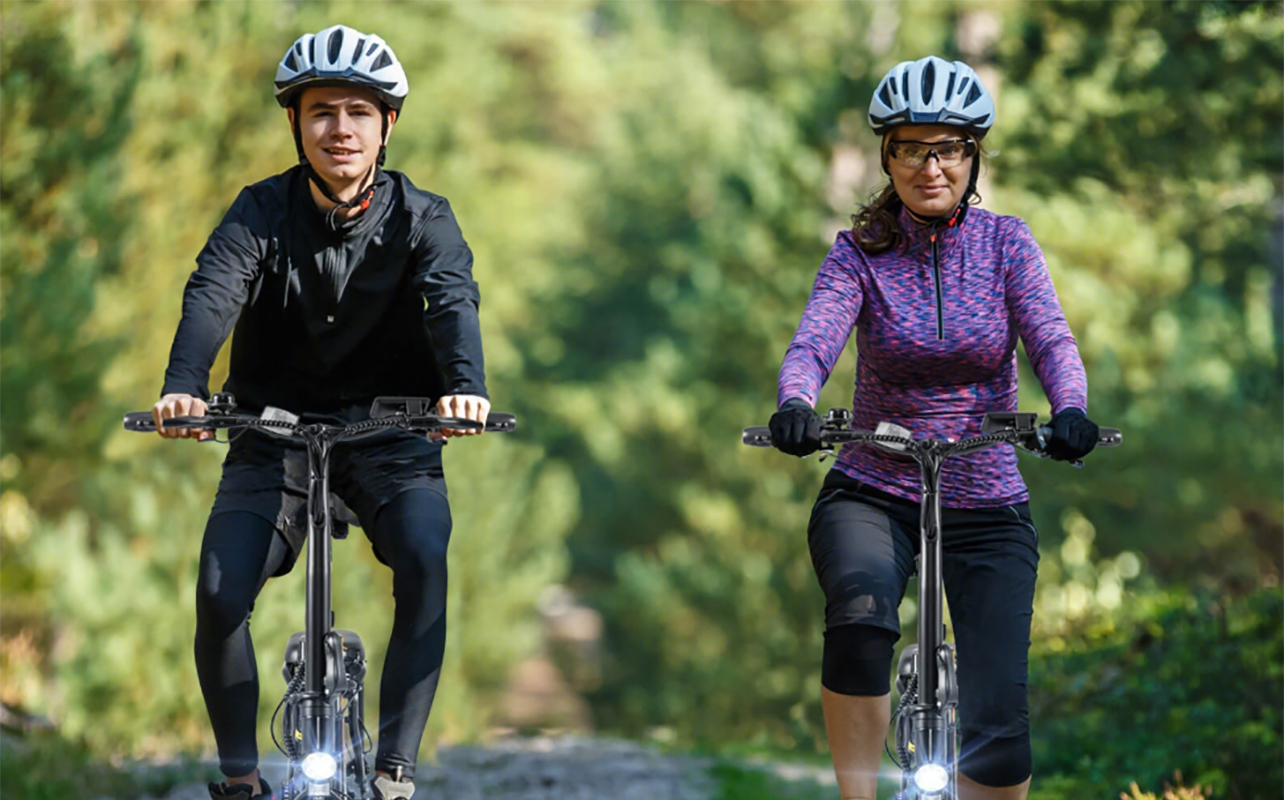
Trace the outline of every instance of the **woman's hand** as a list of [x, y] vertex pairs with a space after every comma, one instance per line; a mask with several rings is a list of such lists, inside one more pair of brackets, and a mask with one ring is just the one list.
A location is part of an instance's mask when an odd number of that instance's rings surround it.
[[817, 451], [821, 447], [820, 434], [821, 417], [807, 402], [799, 398], [789, 398], [771, 418], [769, 423], [772, 445], [782, 452], [802, 457]]
[[152, 414], [158, 433], [165, 438], [196, 438], [201, 442], [215, 437], [214, 431], [186, 428], [175, 428], [167, 429], [163, 427], [163, 420], [179, 417], [192, 416], [198, 417], [207, 415], [207, 404], [204, 400], [187, 394], [172, 393], [164, 395], [153, 407]]
[[1047, 454], [1055, 460], [1071, 461], [1081, 459], [1096, 447], [1099, 437], [1099, 426], [1086, 417], [1082, 410], [1075, 408], [1064, 409], [1053, 416], [1049, 424], [1052, 430], [1052, 436], [1046, 447]]
[[[490, 402], [483, 397], [470, 395], [448, 395], [439, 399], [436, 408], [439, 417], [451, 417], [475, 421], [484, 424], [490, 409]], [[442, 437], [474, 435], [482, 433], [482, 429], [469, 430], [451, 429], [441, 429]]]

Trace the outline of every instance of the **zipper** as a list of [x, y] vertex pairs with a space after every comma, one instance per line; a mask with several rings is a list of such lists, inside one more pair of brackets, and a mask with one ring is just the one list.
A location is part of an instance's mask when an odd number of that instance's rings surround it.
[[[936, 298], [937, 322], [937, 340], [944, 340], [944, 322], [943, 293], [939, 259], [939, 247], [940, 225], [939, 221], [932, 223], [930, 237], [932, 257], [932, 265]], [[954, 228], [959, 222], [966, 209], [966, 205], [962, 204], [956, 208], [954, 212], [945, 224], [946, 228]]]
[[931, 236], [932, 265], [936, 298], [937, 322], [937, 340], [943, 340], [944, 336], [943, 303], [943, 296], [939, 260], [939, 249], [938, 234], [934, 227]]
[[328, 247], [325, 251], [324, 258], [326, 269], [326, 280], [328, 287], [329, 312], [326, 316], [326, 324], [334, 324], [338, 301], [338, 290], [342, 257], [338, 247]]

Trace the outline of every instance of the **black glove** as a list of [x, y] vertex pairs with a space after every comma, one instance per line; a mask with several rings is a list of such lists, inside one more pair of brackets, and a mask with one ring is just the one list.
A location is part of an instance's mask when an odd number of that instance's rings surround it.
[[785, 402], [769, 421], [769, 427], [772, 445], [783, 452], [801, 457], [817, 451], [821, 447], [820, 434], [821, 417], [807, 402], [799, 398], [791, 398]]
[[1046, 447], [1046, 452], [1055, 460], [1071, 461], [1083, 458], [1096, 447], [1099, 436], [1099, 426], [1087, 418], [1082, 410], [1075, 408], [1066, 408], [1054, 415], [1049, 424], [1052, 430], [1052, 436]]

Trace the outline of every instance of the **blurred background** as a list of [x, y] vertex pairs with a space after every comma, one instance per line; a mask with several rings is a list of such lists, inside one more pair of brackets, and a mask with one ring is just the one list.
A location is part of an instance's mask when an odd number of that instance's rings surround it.
[[[296, 36], [339, 22], [383, 35], [405, 64], [412, 90], [389, 146], [388, 166], [450, 199], [474, 254], [493, 406], [519, 415], [519, 433], [454, 443], [445, 453], [454, 515], [447, 662], [424, 748], [482, 739], [498, 730], [580, 729], [641, 739], [679, 750], [827, 759], [819, 700], [823, 605], [806, 550], [805, 522], [827, 466], [740, 446], [740, 431], [774, 412], [776, 374], [821, 260], [857, 205], [884, 184], [865, 114], [875, 84], [894, 63], [932, 53], [977, 67], [999, 106], [981, 206], [1026, 219], [1043, 248], [1090, 377], [1090, 416], [1125, 431], [1124, 447], [1092, 454], [1085, 469], [1022, 458], [1042, 547], [1030, 676], [1038, 799], [1116, 797], [1134, 781], [1155, 791], [1177, 771], [1218, 799], [1280, 797], [1283, 749], [1284, 373], [1280, 365], [1284, 304], [1284, 12], [1277, 2], [543, 2], [539, 3], [5, 2], [0, 7], [0, 482], [0, 668], [6, 796], [55, 796], [24, 777], [109, 768], [125, 759], [207, 758], [213, 747], [191, 657], [199, 541], [219, 477], [223, 447], [124, 433], [120, 417], [156, 400], [194, 257], [241, 187], [292, 166], [294, 145], [270, 89], [276, 63]], [[378, 674], [391, 621], [390, 576], [359, 534], [335, 547], [337, 623], [362, 632]], [[262, 682], [260, 746], [266, 753], [285, 638], [303, 625], [303, 568], [266, 586], [252, 617]], [[850, 404], [855, 348], [849, 346], [822, 396], [820, 407]], [[1047, 414], [1049, 407], [1023, 357], [1022, 408]], [[901, 615], [913, 632], [913, 587]], [[226, 347], [211, 384], [226, 377]]]

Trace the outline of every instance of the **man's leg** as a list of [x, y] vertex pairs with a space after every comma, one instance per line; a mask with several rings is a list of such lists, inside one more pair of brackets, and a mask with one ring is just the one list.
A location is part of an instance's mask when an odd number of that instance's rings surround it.
[[219, 751], [221, 771], [229, 778], [228, 783], [248, 783], [258, 789], [256, 726], [259, 687], [256, 665], [249, 629], [249, 616], [255, 600], [267, 578], [281, 565], [289, 548], [270, 523], [258, 515], [242, 510], [213, 515], [207, 524], [202, 546], [196, 595], [196, 621], [195, 656], [198, 676]]
[[375, 770], [394, 776], [412, 778], [418, 751], [437, 687], [445, 649], [447, 580], [446, 553], [452, 524], [447, 500], [440, 492], [418, 487], [401, 492], [378, 512], [370, 538], [383, 560], [393, 569], [394, 621], [381, 682], [379, 736]]

